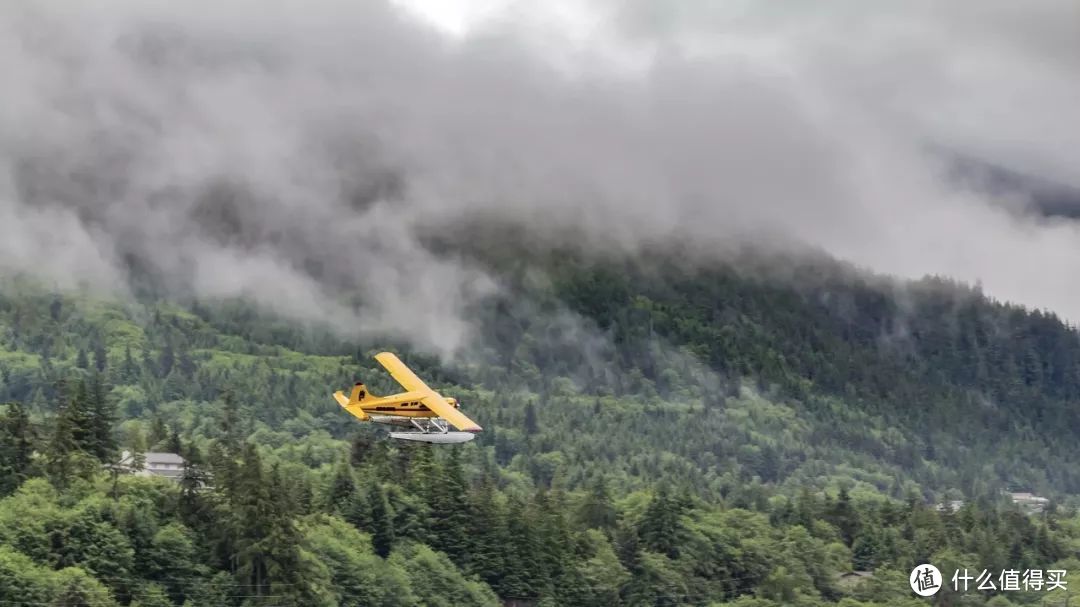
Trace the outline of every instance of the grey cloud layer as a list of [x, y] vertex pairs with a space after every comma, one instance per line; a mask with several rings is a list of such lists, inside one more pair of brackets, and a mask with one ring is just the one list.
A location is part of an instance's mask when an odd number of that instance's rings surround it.
[[[542, 237], [558, 238], [567, 227], [583, 231], [588, 247], [633, 251], [638, 243], [677, 238], [709, 251], [746, 238], [812, 244], [875, 269], [907, 275], [935, 272], [982, 280], [990, 292], [1080, 317], [1077, 295], [1058, 276], [1080, 271], [1076, 227], [1018, 218], [944, 182], [925, 144], [975, 145], [1006, 158], [1017, 154], [1056, 174], [1075, 168], [1076, 121], [1070, 106], [1056, 99], [1077, 93], [1070, 57], [1069, 2], [1047, 3], [1020, 22], [999, 8], [944, 15], [918, 4], [895, 15], [875, 15], [846, 4], [832, 14], [718, 14], [707, 20], [665, 15], [663, 32], [642, 28], [634, 13], [610, 22], [639, 25], [609, 32], [622, 43], [661, 49], [650, 68], [636, 75], [583, 71], [556, 71], [497, 28], [455, 44], [375, 2], [186, 2], [106, 0], [89, 8], [58, 0], [13, 0], [0, 6], [0, 67], [6, 93], [0, 111], [0, 271], [31, 271], [67, 286], [84, 281], [122, 290], [125, 259], [137, 258], [174, 290], [209, 296], [246, 296], [291, 317], [329, 323], [347, 334], [388, 333], [445, 354], [469, 343], [463, 309], [498, 286], [479, 269], [426, 250], [418, 235], [464, 215], [489, 214], [530, 225]], [[1028, 102], [1030, 109], [987, 98], [991, 92]], [[1025, 82], [1023, 94], [1014, 91], [1010, 77]]]

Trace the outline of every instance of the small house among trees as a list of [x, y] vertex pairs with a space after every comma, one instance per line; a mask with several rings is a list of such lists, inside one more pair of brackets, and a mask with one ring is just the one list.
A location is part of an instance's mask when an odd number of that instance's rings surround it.
[[134, 454], [126, 450], [122, 453], [119, 463], [122, 469], [130, 473], [141, 476], [155, 476], [167, 478], [178, 482], [183, 475], [186, 464], [185, 458], [177, 454], [165, 452], [149, 452], [141, 454]]

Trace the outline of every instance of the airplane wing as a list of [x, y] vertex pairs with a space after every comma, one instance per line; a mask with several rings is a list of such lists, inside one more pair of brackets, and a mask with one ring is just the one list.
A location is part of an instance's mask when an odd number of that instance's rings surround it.
[[459, 430], [467, 432], [480, 432], [482, 428], [439, 395], [433, 391], [429, 391], [428, 395], [419, 400], [440, 417]]
[[427, 394], [419, 400], [440, 417], [459, 430], [470, 432], [478, 432], [483, 429], [430, 388], [417, 376], [395, 355], [389, 352], [381, 352], [374, 357], [381, 364], [402, 387], [411, 392], [423, 392]]
[[383, 352], [376, 355], [375, 358], [405, 390], [410, 392], [417, 391], [428, 392], [432, 390], [417, 376], [394, 354], [390, 352]]

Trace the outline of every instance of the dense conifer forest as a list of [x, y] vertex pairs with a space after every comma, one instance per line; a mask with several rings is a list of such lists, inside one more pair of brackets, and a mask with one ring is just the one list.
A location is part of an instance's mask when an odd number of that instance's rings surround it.
[[[907, 585], [912, 566], [929, 561], [943, 570], [1080, 569], [1080, 476], [1075, 403], [1080, 394], [1080, 337], [1055, 315], [991, 301], [977, 288], [935, 278], [905, 284], [826, 261], [773, 263], [771, 271], [751, 272], [738, 263], [687, 264], [660, 254], [652, 262], [584, 259], [563, 251], [537, 259], [520, 251], [486, 257], [505, 287], [469, 315], [477, 337], [470, 352], [446, 361], [392, 342], [346, 340], [318, 328], [300, 327], [236, 301], [118, 300], [86, 293], [58, 293], [18, 278], [0, 286], [0, 480], [0, 605], [138, 606], [405, 605], [737, 605], [742, 607], [922, 605]], [[392, 348], [437, 389], [456, 397], [485, 430], [474, 442], [454, 447], [400, 444], [343, 413], [329, 395], [362, 377], [378, 394], [395, 388], [370, 356]], [[945, 588], [935, 604], [1064, 604], [1067, 590], [953, 592]], [[179, 453], [188, 461], [179, 482], [119, 473], [122, 451]], [[1052, 499], [1035, 514], [1011, 503], [1003, 491], [1029, 491]]]

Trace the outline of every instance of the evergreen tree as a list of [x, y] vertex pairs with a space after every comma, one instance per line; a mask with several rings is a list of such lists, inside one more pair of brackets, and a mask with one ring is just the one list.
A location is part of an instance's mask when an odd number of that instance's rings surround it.
[[187, 451], [182, 475], [180, 481], [181, 494], [179, 504], [180, 515], [185, 524], [195, 528], [200, 528], [206, 523], [205, 508], [201, 492], [209, 479], [203, 467], [202, 456], [197, 446], [192, 444]]
[[71, 433], [77, 449], [88, 454], [94, 455], [98, 452], [97, 435], [91, 399], [85, 379], [80, 379], [76, 384], [75, 389], [64, 410], [71, 425]]
[[468, 571], [478, 576], [491, 586], [496, 587], [500, 586], [505, 565], [506, 547], [509, 540], [507, 533], [505, 517], [499, 504], [496, 500], [496, 490], [493, 480], [485, 475], [478, 488], [470, 495], [470, 504], [469, 535], [472, 539], [470, 550], [463, 564]]
[[184, 445], [179, 433], [175, 428], [170, 433], [166, 445], [166, 451], [172, 453], [183, 455], [185, 454], [185, 450]]
[[467, 533], [470, 518], [467, 488], [460, 459], [460, 449], [455, 446], [444, 460], [443, 465], [430, 497], [429, 505], [433, 514], [429, 529], [432, 535], [432, 546], [448, 555], [455, 561], [467, 556], [469, 549], [469, 537]]
[[527, 435], [535, 435], [539, 430], [539, 424], [537, 418], [536, 409], [534, 403], [531, 401], [526, 405], [524, 423], [524, 428]]
[[231, 390], [224, 392], [222, 412], [222, 429], [223, 435], [220, 442], [226, 454], [235, 458], [239, 453], [243, 440], [239, 407]]
[[274, 499], [274, 496], [288, 495], [288, 491], [281, 475], [279, 467], [276, 463], [272, 468], [269, 477], [269, 494], [271, 501], [269, 524], [265, 539], [259, 544], [264, 553], [269, 584], [268, 589], [272, 595], [277, 596], [297, 607], [318, 603], [309, 587], [309, 566], [302, 558], [300, 550], [302, 539], [293, 519], [293, 513], [288, 508], [289, 500]]
[[264, 540], [270, 535], [275, 520], [275, 507], [256, 446], [248, 444], [243, 447], [240, 469], [232, 480], [237, 486], [230, 492], [231, 520], [233, 550], [230, 559], [237, 574], [255, 598], [270, 594], [269, 563]]
[[380, 557], [386, 558], [390, 553], [395, 539], [392, 513], [384, 491], [379, 481], [373, 481], [368, 491], [367, 496], [370, 514], [369, 519], [369, 528], [371, 533], [373, 548]]
[[46, 465], [46, 471], [51, 481], [58, 487], [66, 487], [70, 482], [74, 474], [74, 466], [73, 459], [79, 448], [75, 438], [73, 417], [70, 411], [71, 407], [70, 403], [61, 408], [54, 421], [52, 433], [45, 453]]
[[618, 524], [614, 536], [614, 545], [617, 557], [624, 568], [632, 574], [639, 572], [641, 568], [641, 545], [637, 529], [630, 522], [623, 521]]
[[166, 401], [173, 401], [185, 399], [189, 392], [189, 385], [182, 374], [175, 370], [167, 375], [161, 385], [161, 391], [162, 399]]
[[432, 446], [427, 444], [409, 445], [411, 455], [407, 487], [410, 492], [422, 498], [425, 503], [430, 504], [434, 501], [434, 488], [438, 478], [437, 470], [435, 464]]
[[168, 438], [169, 434], [168, 428], [160, 414], [155, 414], [151, 421], [151, 425], [147, 439], [148, 445], [153, 448], [157, 448], [160, 444]]
[[852, 506], [851, 501], [846, 488], [841, 488], [837, 500], [832, 506], [828, 514], [828, 521], [838, 528], [845, 543], [850, 547], [859, 531], [860, 526], [857, 514]]
[[124, 358], [121, 366], [120, 377], [118, 383], [123, 384], [134, 384], [138, 382], [139, 376], [139, 369], [133, 357], [130, 345], [125, 345]]
[[874, 570], [881, 562], [879, 555], [881, 551], [881, 546], [875, 531], [865, 531], [854, 540], [852, 548], [852, 567], [856, 570]]
[[672, 559], [679, 558], [679, 546], [684, 535], [684, 528], [681, 520], [682, 514], [682, 509], [676, 501], [671, 498], [665, 485], [661, 485], [654, 496], [638, 527], [638, 534], [644, 547], [648, 549], [665, 555]]
[[103, 462], [112, 461], [117, 447], [115, 438], [113, 434], [114, 414], [114, 408], [107, 395], [102, 376], [95, 372], [91, 377], [87, 394], [89, 410], [89, 431], [87, 436], [89, 452]]
[[512, 498], [509, 504], [507, 520], [509, 541], [507, 545], [506, 555], [503, 561], [505, 565], [501, 582], [498, 588], [499, 595], [505, 599], [529, 600], [537, 598], [544, 588], [549, 578], [540, 559], [540, 545], [532, 518], [527, 512], [524, 504], [518, 499]]
[[159, 360], [155, 370], [156, 371], [155, 376], [162, 378], [166, 377], [172, 372], [175, 362], [175, 354], [171, 343], [167, 342], [161, 352]]
[[599, 476], [594, 482], [581, 505], [578, 514], [579, 523], [586, 528], [593, 528], [605, 530], [615, 528], [617, 514], [609, 495], [606, 483], [603, 477]]
[[50, 316], [53, 321], [59, 322], [61, 315], [63, 304], [61, 296], [57, 294], [52, 297], [52, 300], [49, 306]]
[[140, 375], [148, 379], [153, 378], [157, 378], [159, 375], [159, 370], [158, 363], [154, 361], [150, 350], [144, 348], [141, 353], [141, 371]]
[[808, 529], [812, 529], [814, 521], [818, 519], [821, 509], [820, 503], [814, 494], [813, 495], [807, 487], [802, 487], [796, 500], [795, 513], [795, 519], [797, 523]]
[[294, 510], [301, 516], [311, 514], [314, 510], [314, 494], [312, 485], [307, 475], [300, 475], [294, 484], [291, 498]]
[[147, 450], [147, 442], [141, 430], [139, 430], [133, 435], [130, 447], [130, 465], [133, 471], [137, 472], [142, 471], [145, 467], [145, 454]]
[[325, 599], [310, 584], [315, 574], [301, 553], [302, 539], [288, 508], [288, 501], [275, 498], [288, 493], [277, 465], [272, 466], [268, 479], [262, 469], [262, 464], [253, 445], [244, 447], [242, 474], [245, 494], [238, 494], [238, 509], [247, 519], [238, 525], [237, 544], [238, 573], [254, 590], [254, 598], [273, 597], [276, 604], [298, 607], [324, 603]]
[[30, 475], [34, 448], [34, 432], [30, 422], [29, 416], [23, 407], [17, 403], [9, 403], [0, 420], [0, 496], [7, 495], [13, 491]]
[[326, 500], [327, 511], [343, 516], [351, 512], [356, 498], [357, 489], [353, 470], [347, 458], [341, 457], [335, 467]]
[[350, 454], [351, 462], [354, 467], [360, 466], [367, 462], [374, 447], [374, 441], [372, 437], [369, 433], [359, 431], [352, 437]]
[[107, 360], [107, 354], [104, 343], [100, 338], [94, 341], [93, 352], [94, 369], [100, 374], [104, 374], [106, 372], [108, 363]]
[[565, 563], [570, 560], [573, 543], [566, 519], [562, 514], [566, 509], [559, 492], [539, 491], [534, 498], [535, 515], [534, 520], [538, 530], [539, 552], [543, 568], [549, 578], [554, 580], [562, 577], [566, 570]]
[[183, 378], [190, 380], [194, 377], [197, 367], [188, 350], [185, 348], [180, 350], [177, 360], [177, 369]]

